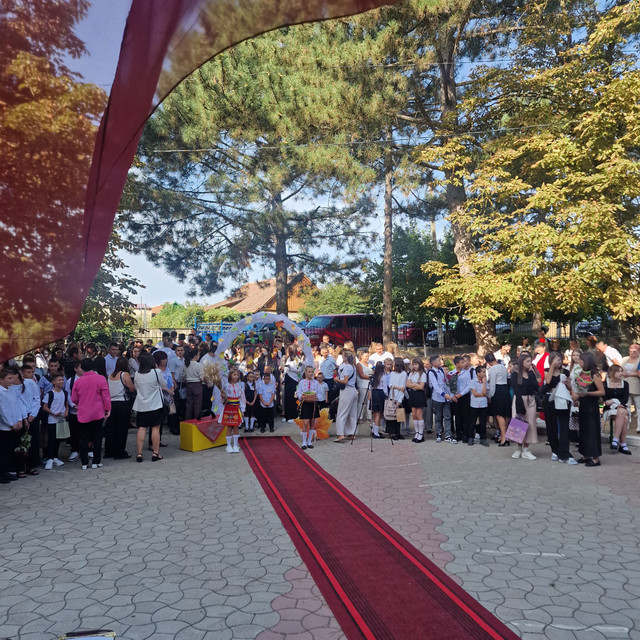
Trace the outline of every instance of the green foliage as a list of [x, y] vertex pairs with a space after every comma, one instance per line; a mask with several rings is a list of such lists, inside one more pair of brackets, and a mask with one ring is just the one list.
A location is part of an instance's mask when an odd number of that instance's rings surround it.
[[130, 298], [134, 297], [141, 285], [137, 279], [121, 271], [128, 267], [117, 253], [122, 250], [130, 250], [131, 245], [120, 236], [120, 228], [116, 223], [103, 262], [90, 289], [74, 333], [78, 339], [108, 341], [114, 335], [132, 336], [137, 323]]
[[[564, 315], [591, 314], [603, 304], [618, 319], [640, 315], [638, 288], [638, 192], [640, 185], [637, 152], [640, 141], [640, 74], [634, 67], [635, 56], [625, 51], [621, 33], [638, 31], [638, 2], [600, 14], [589, 3], [573, 2], [550, 13], [542, 2], [532, 5], [532, 11], [523, 17], [519, 46], [510, 52], [511, 63], [500, 68], [484, 66], [475, 71], [460, 106], [462, 117], [469, 125], [467, 134], [422, 151], [419, 160], [439, 165], [467, 187], [468, 201], [451, 215], [451, 222], [472, 234], [474, 251], [465, 270], [433, 262], [426, 265], [425, 272], [440, 279], [429, 300], [433, 303], [466, 305], [468, 318], [478, 323], [505, 314], [515, 320], [534, 312]], [[471, 134], [472, 123], [482, 121], [486, 135]]]
[[[320, 25], [304, 25], [294, 29], [282, 29], [245, 42], [216, 57], [179, 85], [150, 120], [142, 137], [136, 169], [131, 174], [123, 207], [131, 236], [139, 239], [139, 250], [202, 293], [219, 291], [230, 278], [238, 285], [258, 265], [285, 278], [276, 282], [278, 296], [289, 272], [343, 271], [358, 263], [363, 226], [372, 212], [372, 203], [363, 186], [374, 176], [350, 153], [348, 132], [340, 105], [357, 101], [346, 82], [329, 82], [323, 66], [340, 62], [340, 43], [348, 40], [348, 25], [338, 22], [328, 30]], [[309, 61], [324, 61], [317, 66]]]
[[[423, 324], [430, 321], [439, 319], [443, 314], [443, 309], [423, 304], [436, 284], [436, 278], [424, 274], [421, 268], [424, 263], [434, 260], [440, 260], [449, 265], [455, 265], [456, 259], [453, 250], [453, 239], [451, 235], [447, 235], [442, 243], [436, 245], [428, 233], [419, 229], [398, 227], [393, 236], [393, 256], [392, 297], [395, 322], [417, 322]], [[358, 289], [364, 297], [370, 300], [370, 307], [379, 314], [382, 307], [382, 291], [380, 287], [384, 265], [380, 262], [369, 261], [365, 267], [365, 275]]]
[[357, 289], [350, 285], [342, 283], [332, 283], [318, 289], [316, 289], [304, 297], [304, 305], [300, 310], [300, 314], [311, 318], [317, 315], [333, 314], [363, 313], [369, 311], [369, 303], [368, 299], [359, 293]]
[[0, 343], [8, 342], [11, 348], [2, 347], [5, 355], [21, 353], [37, 344], [47, 342], [68, 330], [72, 318], [69, 305], [78, 305], [84, 293], [79, 283], [57, 276], [57, 272], [78, 275], [84, 268], [84, 249], [81, 241], [86, 182], [94, 146], [96, 126], [106, 103], [106, 93], [97, 86], [83, 82], [64, 65], [65, 59], [81, 55], [86, 49], [73, 30], [87, 11], [88, 1], [66, 2], [0, 0], [0, 200], [2, 204], [2, 224], [0, 228], [0, 243], [3, 248], [4, 277], [0, 283]]
[[188, 302], [185, 304], [175, 303], [165, 303], [160, 311], [151, 320], [150, 325], [152, 328], [167, 329], [181, 329], [193, 327], [196, 321], [199, 323], [208, 322], [234, 322], [241, 319], [249, 314], [238, 312], [226, 307], [222, 307], [213, 309], [206, 310], [205, 305], [198, 304], [194, 302]]
[[204, 317], [204, 322], [236, 322], [241, 319], [250, 315], [248, 312], [239, 312], [227, 307], [219, 307], [221, 308], [212, 309], [205, 312]]

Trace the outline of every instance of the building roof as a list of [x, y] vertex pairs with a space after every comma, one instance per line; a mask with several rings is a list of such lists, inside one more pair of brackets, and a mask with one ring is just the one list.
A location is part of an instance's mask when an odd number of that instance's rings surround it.
[[[276, 282], [275, 277], [270, 279], [246, 284], [235, 291], [227, 299], [206, 307], [205, 310], [214, 309], [222, 307], [228, 307], [240, 312], [255, 313], [261, 310], [268, 308], [273, 305], [276, 293]], [[288, 283], [289, 287], [299, 284], [306, 286], [314, 286], [310, 279], [303, 273], [300, 273], [289, 276]]]

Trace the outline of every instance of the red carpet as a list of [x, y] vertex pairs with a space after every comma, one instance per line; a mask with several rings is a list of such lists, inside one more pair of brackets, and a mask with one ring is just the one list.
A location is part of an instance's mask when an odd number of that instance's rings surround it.
[[394, 640], [437, 639], [514, 639], [518, 637], [455, 583], [451, 579], [286, 437], [241, 440], [247, 459], [348, 639]]

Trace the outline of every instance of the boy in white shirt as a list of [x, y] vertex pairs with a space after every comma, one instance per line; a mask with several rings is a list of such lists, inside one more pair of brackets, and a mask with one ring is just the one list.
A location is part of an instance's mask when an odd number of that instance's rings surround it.
[[59, 441], [56, 432], [58, 422], [64, 421], [68, 414], [68, 403], [67, 392], [63, 389], [65, 381], [64, 377], [61, 373], [56, 373], [51, 378], [51, 382], [53, 387], [43, 398], [42, 410], [48, 415], [47, 424], [47, 429], [48, 443], [47, 448], [48, 458], [44, 469], [51, 470], [54, 466], [61, 466], [64, 464], [58, 457]]
[[260, 405], [259, 420], [260, 432], [264, 433], [268, 424], [269, 431], [274, 433], [274, 416], [276, 385], [274, 378], [267, 366], [261, 380], [256, 383], [256, 393], [258, 394]]

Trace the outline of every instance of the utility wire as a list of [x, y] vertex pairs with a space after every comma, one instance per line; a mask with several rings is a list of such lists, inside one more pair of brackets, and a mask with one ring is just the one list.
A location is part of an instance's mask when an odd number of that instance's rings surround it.
[[[388, 144], [395, 145], [402, 144], [406, 146], [422, 146], [428, 143], [428, 139], [422, 141], [409, 138], [388, 139], [345, 142], [326, 142], [291, 144], [284, 142], [279, 145], [258, 145], [254, 143], [247, 144], [246, 147], [253, 147], [257, 150], [261, 149], [280, 150], [286, 148], [299, 148], [324, 146], [328, 147], [335, 146], [343, 147], [384, 145]], [[454, 138], [498, 133], [519, 131], [575, 124], [581, 120], [562, 121], [564, 122], [529, 125], [524, 125], [520, 127], [507, 127], [446, 134], [435, 134], [431, 137], [440, 138]], [[218, 147], [203, 148], [163, 149], [154, 149], [150, 152], [156, 154], [169, 153], [184, 153], [218, 151]]]

